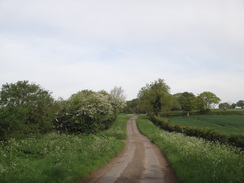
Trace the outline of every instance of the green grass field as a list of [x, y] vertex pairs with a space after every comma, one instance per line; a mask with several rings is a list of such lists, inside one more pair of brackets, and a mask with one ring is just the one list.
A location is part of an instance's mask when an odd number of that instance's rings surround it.
[[214, 129], [217, 131], [219, 131], [227, 133], [235, 133], [244, 134], [244, 115], [193, 115], [189, 117], [182, 116], [174, 117], [169, 118], [169, 122], [179, 125], [190, 126], [205, 128], [209, 128]]

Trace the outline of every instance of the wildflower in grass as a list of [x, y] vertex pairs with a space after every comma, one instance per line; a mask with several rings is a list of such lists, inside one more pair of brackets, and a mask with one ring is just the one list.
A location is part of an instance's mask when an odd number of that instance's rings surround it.
[[180, 182], [240, 182], [240, 183], [244, 182], [243, 171], [244, 173], [244, 161], [243, 152], [240, 151], [240, 149], [218, 143], [214, 143], [206, 141], [198, 138], [186, 136], [180, 133], [172, 133], [161, 130], [150, 122], [145, 120], [139, 120], [138, 124], [140, 131], [149, 136], [152, 141], [157, 144], [164, 153], [172, 165], [175, 170]]

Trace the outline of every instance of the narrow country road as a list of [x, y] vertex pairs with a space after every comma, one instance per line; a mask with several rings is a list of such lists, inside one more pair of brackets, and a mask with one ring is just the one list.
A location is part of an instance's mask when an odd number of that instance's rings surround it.
[[127, 136], [126, 147], [122, 153], [118, 157], [114, 158], [111, 162], [101, 169], [94, 173], [83, 182], [87, 183], [149, 183], [176, 183], [177, 180], [173, 172], [165, 159], [158, 148], [153, 144], [144, 136], [139, 132], [136, 125], [136, 121], [137, 117], [135, 116], [128, 120], [127, 127]]

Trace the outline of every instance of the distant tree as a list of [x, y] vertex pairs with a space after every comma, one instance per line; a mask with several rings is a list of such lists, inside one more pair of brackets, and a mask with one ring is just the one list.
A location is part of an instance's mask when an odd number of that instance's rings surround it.
[[132, 114], [139, 113], [143, 113], [146, 111], [142, 111], [140, 107], [140, 100], [138, 99], [134, 99], [129, 101], [128, 102], [127, 100], [126, 105], [123, 110], [124, 113]]
[[119, 113], [126, 105], [126, 97], [124, 91], [122, 87], [119, 87], [115, 86], [110, 92], [110, 102], [113, 107], [113, 109], [115, 117], [116, 118]]
[[239, 107], [244, 108], [244, 100], [240, 100], [235, 104]]
[[181, 97], [182, 93], [177, 93], [173, 95], [172, 96], [172, 102], [171, 111], [174, 111], [181, 110], [181, 106], [179, 102], [179, 98]]
[[187, 117], [189, 117], [191, 111], [193, 111], [196, 107], [196, 98], [194, 94], [193, 93], [185, 92], [183, 93], [182, 93], [178, 99], [179, 103], [181, 106], [182, 110], [186, 112], [187, 113]]
[[122, 87], [118, 87], [116, 86], [110, 91], [110, 95], [115, 98], [117, 98], [124, 101], [126, 100], [126, 96]]
[[5, 84], [2, 86], [2, 90], [0, 92], [0, 128], [7, 134], [14, 132], [27, 134], [34, 133], [44, 133], [50, 131], [52, 128], [52, 124], [51, 122], [54, 117], [54, 113], [53, 108], [54, 100], [51, 95], [49, 91], [45, 90], [38, 85], [31, 83], [31, 84], [27, 81], [18, 81], [17, 83]]
[[221, 99], [217, 97], [214, 93], [210, 92], [204, 92], [199, 95], [198, 95], [197, 99], [198, 107], [200, 111], [205, 112], [213, 108], [214, 105], [217, 104], [221, 101]]
[[237, 103], [232, 103], [234, 104], [231, 104], [230, 108], [235, 109], [237, 105], [235, 104]]
[[157, 115], [164, 109], [170, 109], [172, 103], [172, 97], [169, 92], [170, 88], [169, 87], [164, 81], [163, 79], [159, 79], [150, 84], [148, 84], [144, 87], [142, 87], [138, 94], [138, 98], [140, 99], [141, 103], [142, 108], [148, 112], [151, 112]]
[[219, 105], [219, 109], [224, 109], [225, 110], [231, 108], [230, 103], [229, 105], [226, 101], [225, 103], [220, 103]]

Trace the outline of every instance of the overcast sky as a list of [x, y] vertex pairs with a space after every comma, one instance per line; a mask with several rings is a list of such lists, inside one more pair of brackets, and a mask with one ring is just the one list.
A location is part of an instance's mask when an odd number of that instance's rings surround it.
[[103, 89], [109, 92], [114, 86], [122, 86], [129, 100], [137, 97], [138, 91], [145, 85], [161, 78], [170, 86], [172, 94], [185, 91], [192, 92], [196, 95], [204, 91], [211, 91], [221, 98], [223, 102], [236, 102], [244, 98], [244, 0], [238, 0], [97, 0], [0, 0], [0, 85], [7, 83], [14, 83], [20, 80], [27, 80], [35, 83], [52, 92], [55, 98], [61, 97], [67, 98], [72, 94], [84, 89], [98, 91]]

